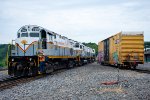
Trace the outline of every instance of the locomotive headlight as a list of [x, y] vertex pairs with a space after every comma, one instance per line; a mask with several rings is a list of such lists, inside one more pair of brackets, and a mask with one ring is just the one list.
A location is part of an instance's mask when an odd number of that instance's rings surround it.
[[12, 58], [12, 61], [14, 61], [14, 58]]

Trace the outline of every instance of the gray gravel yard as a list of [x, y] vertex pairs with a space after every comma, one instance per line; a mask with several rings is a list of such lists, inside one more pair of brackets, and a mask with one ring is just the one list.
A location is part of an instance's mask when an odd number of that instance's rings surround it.
[[77, 67], [72, 69], [66, 70], [61, 70], [52, 75], [48, 75], [48, 76], [37, 80], [31, 81], [28, 83], [19, 84], [18, 86], [12, 87], [14, 88], [4, 90], [0, 92], [0, 99], [3, 100], [11, 100], [15, 99], [20, 100], [109, 100], [150, 100], [150, 74], [137, 72], [132, 70], [120, 70], [119, 72], [119, 76], [121, 83], [113, 85], [105, 85], [101, 84], [102, 82], [109, 81], [113, 81], [117, 80], [118, 73], [117, 68], [115, 68], [107, 66], [102, 66], [95, 63], [91, 64], [89, 64], [81, 67]]
[[4, 71], [0, 71], [0, 79], [2, 79], [6, 77], [9, 77], [8, 72], [8, 70], [2, 70]]
[[150, 61], [149, 63], [141, 64], [140, 63], [137, 67], [137, 69], [141, 69], [148, 70], [150, 71]]

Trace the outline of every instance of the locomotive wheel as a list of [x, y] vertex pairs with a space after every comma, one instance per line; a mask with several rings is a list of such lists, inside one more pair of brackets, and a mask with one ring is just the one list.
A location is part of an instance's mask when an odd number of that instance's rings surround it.
[[82, 61], [80, 63], [82, 67], [84, 64], [84, 62]]
[[52, 65], [53, 64], [48, 64], [47, 62], [45, 69], [46, 74], [51, 73], [55, 70], [54, 69]]
[[22, 76], [23, 69], [22, 71], [22, 65], [21, 64], [17, 64], [14, 69], [14, 76], [17, 77]]
[[17, 69], [15, 66], [13, 73], [14, 71], [14, 76], [17, 77], [18, 76]]
[[32, 76], [34, 76], [38, 75], [38, 68], [35, 66], [33, 66], [32, 69]]
[[131, 66], [127, 66], [124, 68], [128, 69], [131, 69]]
[[13, 71], [13, 67], [11, 62], [9, 67], [8, 65], [8, 74], [12, 76], [14, 72]]
[[124, 67], [119, 64], [117, 64], [117, 67], [120, 69], [124, 69], [122, 68]]
[[29, 72], [29, 68], [27, 67], [26, 66], [23, 70], [23, 76], [26, 76], [24, 77], [28, 76]]
[[15, 67], [14, 72], [14, 76], [17, 77], [20, 75], [17, 73], [19, 73]]
[[36, 76], [38, 73], [38, 68], [34, 65], [33, 61], [31, 64], [30, 62], [29, 72], [29, 76]]
[[76, 67], [78, 66], [78, 62], [76, 60], [74, 63], [75, 68]]
[[135, 71], [136, 67], [136, 66], [134, 66], [133, 68]]
[[78, 65], [78, 66], [82, 66], [82, 62], [80, 61]]
[[32, 68], [30, 66], [29, 70], [29, 74], [27, 75], [32, 76], [33, 76]]
[[69, 61], [67, 67], [68, 68], [73, 68], [74, 66], [74, 62], [73, 61]]
[[136, 66], [135, 65], [131, 67], [132, 70], [136, 70]]
[[29, 74], [27, 75], [32, 76], [36, 76], [38, 73], [35, 66], [31, 66], [29, 69]]

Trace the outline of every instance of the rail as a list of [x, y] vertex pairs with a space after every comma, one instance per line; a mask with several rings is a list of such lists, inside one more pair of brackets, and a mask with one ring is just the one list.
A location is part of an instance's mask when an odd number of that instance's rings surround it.
[[0, 79], [0, 91], [3, 91], [4, 89], [8, 89], [14, 86], [17, 86], [18, 84], [25, 83], [38, 79], [45, 77], [47, 75], [37, 75], [39, 76], [31, 77], [11, 77], [11, 76], [3, 78], [4, 79]]

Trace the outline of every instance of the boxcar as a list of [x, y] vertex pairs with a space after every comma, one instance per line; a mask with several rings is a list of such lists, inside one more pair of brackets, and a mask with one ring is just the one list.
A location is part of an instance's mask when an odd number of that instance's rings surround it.
[[133, 68], [135, 69], [138, 64], [143, 64], [144, 62], [144, 37], [143, 33], [145, 32], [120, 32], [104, 40], [99, 42], [98, 45], [98, 60], [100, 64], [105, 65], [113, 65], [118, 66], [122, 68], [123, 67], [129, 68]]

